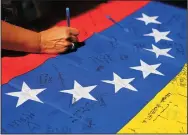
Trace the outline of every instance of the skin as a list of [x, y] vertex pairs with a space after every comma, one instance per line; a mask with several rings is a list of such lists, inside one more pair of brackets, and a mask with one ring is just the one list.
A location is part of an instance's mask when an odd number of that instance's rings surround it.
[[8, 50], [20, 51], [32, 53], [43, 53], [54, 54], [63, 53], [65, 52], [72, 47], [72, 42], [78, 42], [78, 40], [77, 36], [79, 35], [79, 31], [77, 29], [69, 27], [53, 27], [44, 31], [39, 32], [39, 33], [16, 26], [3, 21], [1, 21], [2, 25], [2, 48]]

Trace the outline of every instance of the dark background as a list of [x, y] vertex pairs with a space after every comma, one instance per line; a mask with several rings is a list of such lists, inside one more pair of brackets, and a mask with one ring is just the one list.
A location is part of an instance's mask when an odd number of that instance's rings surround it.
[[[65, 8], [68, 7], [71, 9], [71, 17], [78, 15], [91, 9], [102, 3], [104, 3], [108, 1], [108, 0], [80, 0], [74, 0], [67, 1], [63, 0], [55, 1], [50, 0], [46, 1], [34, 0], [20, 0], [18, 1], [12, 1], [11, 3], [14, 8], [14, 10], [12, 13], [9, 11], [3, 8], [2, 13], [2, 18], [5, 19], [6, 17], [6, 21], [15, 24], [32, 30], [39, 31], [44, 30], [52, 26], [56, 23], [63, 19], [65, 19]], [[163, 3], [169, 4], [178, 7], [183, 8], [187, 8], [187, 0], [156, 0], [154, 1], [159, 1]], [[36, 5], [33, 3], [37, 3], [38, 10], [40, 11], [40, 16], [37, 17], [37, 14], [36, 9], [34, 5]]]

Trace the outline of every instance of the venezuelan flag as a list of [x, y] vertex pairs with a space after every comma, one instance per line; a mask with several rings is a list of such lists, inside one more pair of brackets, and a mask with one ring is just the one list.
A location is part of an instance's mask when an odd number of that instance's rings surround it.
[[[36, 55], [32, 54], [19, 58], [2, 58], [3, 75], [2, 96], [2, 133], [61, 133], [187, 133], [187, 103], [186, 105], [187, 95], [186, 91], [187, 85], [186, 38], [186, 11], [157, 2], [149, 2], [142, 1], [138, 2], [128, 1], [113, 1], [99, 6], [93, 10], [71, 20], [72, 26], [83, 30], [79, 38], [85, 42], [85, 45], [74, 52], [63, 55]], [[64, 21], [58, 24], [60, 27], [66, 23]], [[113, 9], [118, 9], [115, 13]], [[87, 17], [92, 15], [92, 18]]]

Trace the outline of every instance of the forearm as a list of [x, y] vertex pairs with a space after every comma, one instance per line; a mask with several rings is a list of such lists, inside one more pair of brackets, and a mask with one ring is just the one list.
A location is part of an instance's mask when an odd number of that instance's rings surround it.
[[2, 23], [2, 47], [3, 49], [19, 51], [30, 52], [35, 52], [33, 53], [40, 52], [40, 34], [36, 32], [19, 27], [8, 23], [3, 21], [1, 21]]

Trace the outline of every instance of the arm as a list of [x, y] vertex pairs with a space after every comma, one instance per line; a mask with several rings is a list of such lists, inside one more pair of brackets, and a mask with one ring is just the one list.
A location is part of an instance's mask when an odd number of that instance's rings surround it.
[[71, 47], [72, 43], [73, 42], [77, 42], [78, 40], [77, 35], [78, 37], [79, 32], [77, 29], [69, 27], [54, 27], [38, 33], [33, 31], [22, 28], [2, 21], [2, 48], [4, 49], [17, 51], [21, 51], [35, 53], [49, 53], [54, 54], [61, 53], [66, 51]]
[[40, 33], [39, 33], [29, 30], [13, 25], [3, 21], [1, 21], [2, 23], [2, 47], [3, 49], [19, 51], [30, 52], [40, 52]]

